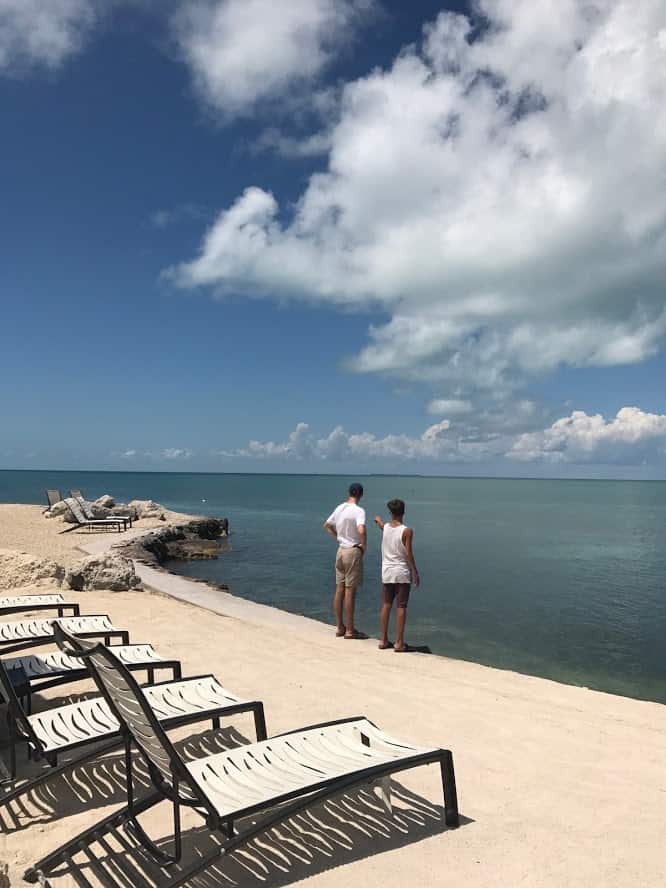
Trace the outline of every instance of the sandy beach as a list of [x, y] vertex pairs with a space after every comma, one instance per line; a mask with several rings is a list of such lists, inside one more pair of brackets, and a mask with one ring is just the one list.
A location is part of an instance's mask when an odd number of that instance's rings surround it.
[[[663, 835], [666, 811], [666, 707], [439, 657], [416, 654], [402, 657], [376, 650], [376, 642], [349, 642], [334, 638], [332, 627], [284, 614], [190, 583], [197, 605], [168, 596], [164, 590], [182, 588], [168, 583], [160, 590], [67, 593], [89, 613], [108, 613], [116, 625], [129, 628], [132, 642], [151, 642], [161, 654], [182, 659], [184, 676], [213, 673], [228, 689], [265, 704], [269, 735], [307, 724], [363, 713], [390, 734], [418, 744], [444, 747], [453, 750], [462, 822], [457, 831], [444, 827], [439, 770], [433, 766], [400, 774], [393, 780], [394, 816], [385, 813], [373, 788], [350, 791], [259, 837], [194, 881], [197, 886], [281, 886], [302, 882], [323, 888], [346, 885], [421, 886], [524, 886], [550, 888], [573, 885], [660, 888], [666, 883]], [[0, 861], [8, 862], [10, 885], [21, 884], [23, 871], [37, 858], [124, 803], [120, 752], [79, 768], [71, 779], [53, 779], [37, 797], [25, 797], [6, 822], [0, 840]], [[61, 533], [63, 524], [43, 518], [38, 506], [4, 505], [0, 507], [0, 548], [20, 550], [69, 565], [82, 556], [81, 545], [103, 548], [116, 540], [107, 534]], [[76, 871], [59, 870], [47, 882], [55, 888], [76, 885], [156, 885], [156, 872], [122, 832], [74, 859]], [[185, 756], [196, 757], [253, 736], [250, 716], [232, 718], [216, 733], [206, 724], [176, 732]], [[212, 844], [200, 817], [185, 814], [187, 857]], [[144, 820], [154, 838], [169, 839], [170, 809], [163, 803]], [[36, 709], [90, 690], [86, 683], [57, 689], [36, 700]], [[20, 756], [23, 774], [40, 770]], [[142, 533], [152, 523], [140, 520], [133, 532]], [[100, 861], [113, 876], [101, 877]]]

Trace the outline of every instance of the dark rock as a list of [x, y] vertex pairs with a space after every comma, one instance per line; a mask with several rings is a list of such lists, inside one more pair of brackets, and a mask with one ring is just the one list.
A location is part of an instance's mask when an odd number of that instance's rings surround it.
[[217, 540], [213, 540], [196, 538], [197, 539], [187, 539], [169, 542], [166, 545], [168, 553], [170, 559], [180, 560], [201, 559], [212, 559], [217, 558], [220, 552], [220, 545]]
[[[220, 550], [219, 540], [228, 535], [228, 519], [207, 517], [193, 519], [183, 524], [157, 529], [125, 544], [114, 547], [126, 557], [151, 565], [161, 565], [170, 560], [180, 557], [190, 558], [197, 557], [216, 557]], [[188, 543], [193, 545], [182, 546], [180, 555], [173, 555], [169, 548], [178, 543]], [[203, 546], [201, 541], [211, 541], [217, 553], [213, 556], [213, 546]], [[200, 555], [193, 554], [199, 545]]]

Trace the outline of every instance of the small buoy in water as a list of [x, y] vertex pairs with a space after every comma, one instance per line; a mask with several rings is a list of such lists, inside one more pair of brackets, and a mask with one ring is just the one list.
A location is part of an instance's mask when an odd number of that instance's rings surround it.
[[205, 503], [206, 501], [206, 499], [202, 499], [202, 502]]

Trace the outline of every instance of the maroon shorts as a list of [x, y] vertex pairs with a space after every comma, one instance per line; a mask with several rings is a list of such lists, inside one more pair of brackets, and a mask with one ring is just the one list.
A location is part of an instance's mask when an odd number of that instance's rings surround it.
[[383, 599], [384, 603], [392, 605], [394, 600], [397, 599], [397, 608], [406, 608], [408, 603], [410, 591], [410, 583], [383, 583]]

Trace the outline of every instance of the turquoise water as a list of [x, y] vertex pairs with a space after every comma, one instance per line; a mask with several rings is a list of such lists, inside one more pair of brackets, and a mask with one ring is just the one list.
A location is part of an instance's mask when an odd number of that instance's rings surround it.
[[[666, 482], [565, 481], [377, 476], [362, 479], [369, 521], [395, 495], [407, 501], [407, 522], [415, 528], [415, 552], [423, 583], [410, 600], [407, 640], [437, 653], [622, 694], [666, 702]], [[228, 516], [232, 531], [228, 548], [218, 560], [173, 566], [182, 574], [226, 582], [235, 594], [329, 622], [333, 579], [334, 543], [323, 533], [322, 522], [343, 497], [349, 479], [331, 476], [35, 472], [0, 472], [0, 502], [43, 502], [45, 487], [79, 487], [91, 498], [107, 491], [119, 499], [152, 498], [178, 510]], [[365, 582], [357, 606], [359, 629], [377, 635], [379, 598], [379, 532], [371, 525]]]

